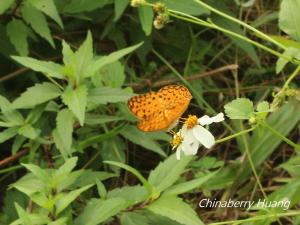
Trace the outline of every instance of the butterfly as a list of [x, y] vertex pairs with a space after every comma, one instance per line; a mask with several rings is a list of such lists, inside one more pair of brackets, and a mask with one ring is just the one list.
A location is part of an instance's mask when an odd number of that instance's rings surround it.
[[148, 132], [153, 131], [167, 131], [172, 128], [177, 124], [178, 120], [187, 108], [192, 98], [192, 95], [186, 87], [179, 85], [169, 85], [162, 88], [156, 92], [150, 92], [140, 95], [132, 97], [128, 102], [128, 107], [131, 111], [139, 120], [137, 127], [142, 131]]

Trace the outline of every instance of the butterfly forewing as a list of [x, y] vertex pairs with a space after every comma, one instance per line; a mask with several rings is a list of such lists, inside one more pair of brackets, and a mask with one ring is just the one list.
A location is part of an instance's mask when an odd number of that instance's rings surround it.
[[182, 115], [187, 108], [192, 97], [188, 89], [183, 86], [175, 85], [170, 85], [162, 88], [157, 92], [151, 92], [131, 98], [128, 102], [128, 107], [137, 117], [139, 119], [138, 128], [143, 131], [152, 131], [167, 130]]

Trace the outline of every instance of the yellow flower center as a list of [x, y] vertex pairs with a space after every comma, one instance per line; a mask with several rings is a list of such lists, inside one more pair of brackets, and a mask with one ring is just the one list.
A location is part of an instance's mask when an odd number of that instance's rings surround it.
[[193, 115], [189, 115], [185, 122], [184, 122], [188, 129], [192, 128], [196, 125], [197, 125], [198, 120], [197, 116]]
[[177, 134], [175, 134], [171, 142], [170, 141], [171, 146], [175, 147], [181, 144], [183, 140], [183, 137]]

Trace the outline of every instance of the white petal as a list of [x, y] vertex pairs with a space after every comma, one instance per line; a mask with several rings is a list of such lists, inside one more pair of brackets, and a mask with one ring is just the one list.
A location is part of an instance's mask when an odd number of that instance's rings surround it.
[[193, 143], [193, 142], [197, 141], [197, 140], [194, 135], [193, 133], [193, 129], [187, 129], [184, 136], [183, 137], [183, 142], [189, 144]]
[[208, 125], [212, 123], [216, 123], [219, 122], [224, 121], [224, 114], [222, 113], [217, 114], [216, 116], [212, 117], [210, 117], [206, 115], [198, 119], [198, 123], [203, 126], [206, 125]]
[[211, 148], [215, 143], [215, 139], [213, 135], [206, 129], [204, 127], [197, 125], [193, 127], [193, 133], [196, 139], [203, 145], [207, 148]]
[[182, 151], [183, 151], [185, 155], [195, 155], [197, 152], [199, 146], [199, 142], [197, 141], [195, 142], [191, 143], [193, 144], [189, 144], [183, 143], [182, 146]]
[[181, 154], [181, 145], [177, 148], [176, 152], [176, 156], [177, 160], [180, 160]]

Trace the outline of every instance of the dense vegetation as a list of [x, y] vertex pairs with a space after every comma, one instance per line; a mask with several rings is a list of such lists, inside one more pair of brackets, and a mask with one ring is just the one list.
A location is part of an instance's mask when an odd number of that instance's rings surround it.
[[[42, 224], [59, 225], [86, 225], [109, 224], [134, 225], [265, 224], [300, 224], [300, 171], [299, 141], [300, 101], [299, 81], [300, 59], [300, 0], [223, 0], [163, 0], [159, 2], [152, 0], [1, 0], [0, 4], [0, 111], [0, 153], [0, 225], [38, 225]], [[182, 85], [188, 88], [193, 97], [179, 124], [172, 131], [144, 132], [136, 128], [137, 119], [128, 108], [127, 101], [135, 95], [155, 91], [169, 85]], [[203, 200], [221, 204], [202, 206]], [[230, 202], [246, 202], [245, 205], [229, 206]], [[184, 145], [189, 137], [193, 142], [186, 145], [195, 149], [187, 149]], [[269, 206], [258, 203], [262, 201], [270, 202]], [[189, 131], [181, 133], [187, 125]], [[203, 131], [202, 136], [193, 131]], [[198, 123], [192, 126], [186, 121]], [[176, 99], [165, 105], [176, 103]]]

